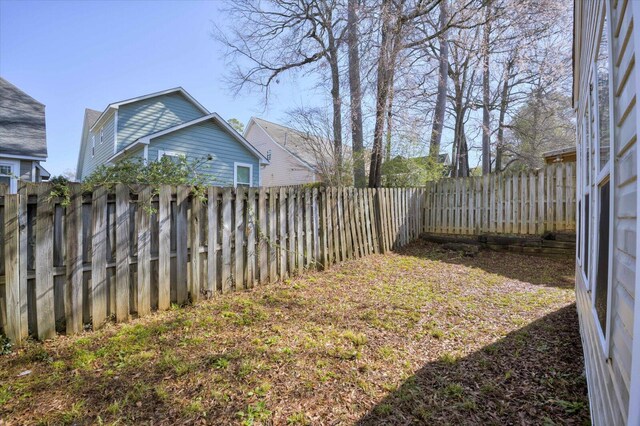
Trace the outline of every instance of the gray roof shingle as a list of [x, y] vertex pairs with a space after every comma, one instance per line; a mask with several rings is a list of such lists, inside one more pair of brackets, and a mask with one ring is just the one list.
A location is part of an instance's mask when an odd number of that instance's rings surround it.
[[0, 156], [3, 154], [32, 157], [40, 157], [46, 160], [47, 154], [45, 118], [45, 106], [28, 95], [0, 76]]

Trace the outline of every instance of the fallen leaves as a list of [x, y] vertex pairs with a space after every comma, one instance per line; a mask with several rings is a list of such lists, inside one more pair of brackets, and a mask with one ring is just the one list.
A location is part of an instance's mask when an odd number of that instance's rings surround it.
[[[126, 324], [108, 325], [98, 332], [30, 344], [15, 353], [0, 357], [0, 417], [6, 424], [119, 422], [165, 424], [394, 424], [419, 423], [442, 424], [520, 424], [548, 420], [555, 423], [578, 424], [589, 422], [578, 325], [573, 302], [573, 262], [500, 253], [481, 252], [476, 258], [460, 257], [440, 252], [429, 244], [416, 244], [398, 253], [375, 255], [338, 265], [326, 272], [310, 272], [305, 276], [243, 292], [220, 296], [195, 306], [158, 313]], [[22, 372], [36, 369], [38, 373], [17, 377]]]

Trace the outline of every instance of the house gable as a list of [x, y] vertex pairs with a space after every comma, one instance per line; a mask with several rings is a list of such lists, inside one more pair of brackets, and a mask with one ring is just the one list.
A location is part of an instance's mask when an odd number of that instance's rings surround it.
[[270, 164], [262, 170], [262, 185], [267, 186], [273, 186], [290, 185], [317, 182], [318, 178], [315, 170], [311, 165], [304, 161], [294, 154], [286, 149], [273, 139], [265, 129], [258, 124], [258, 119], [252, 118], [249, 122], [244, 133], [245, 138], [265, 156], [269, 158]]
[[117, 113], [117, 136], [116, 147], [112, 154], [121, 150], [140, 138], [193, 120], [206, 115], [201, 109], [182, 93], [178, 91], [136, 101], [119, 106]]

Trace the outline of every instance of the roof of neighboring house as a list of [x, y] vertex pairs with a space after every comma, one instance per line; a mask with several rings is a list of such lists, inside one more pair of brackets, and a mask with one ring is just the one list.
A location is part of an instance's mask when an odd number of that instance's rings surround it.
[[[253, 121], [269, 135], [271, 139], [292, 155], [312, 169], [315, 168], [317, 160], [314, 153], [310, 151], [308, 147], [309, 141], [307, 136], [303, 133], [297, 130], [256, 117], [252, 117], [250, 121]], [[246, 134], [250, 127], [248, 124]]]
[[562, 148], [545, 152], [542, 155], [545, 161], [545, 163], [549, 164], [557, 162], [575, 162], [577, 158], [576, 149], [575, 145]]
[[[437, 162], [445, 165], [449, 165], [451, 164], [450, 157], [448, 153], [439, 153]], [[426, 160], [430, 157], [426, 156], [420, 156], [418, 157], [409, 157], [406, 159], [421, 160]], [[395, 157], [398, 158], [402, 158], [404, 159], [406, 157], [400, 156]]]
[[152, 139], [195, 125], [205, 121], [210, 120], [214, 122], [251, 152], [259, 159], [261, 164], [269, 164], [267, 158], [261, 153], [248, 141], [241, 135], [230, 125], [216, 113], [212, 113], [187, 122], [186, 122], [152, 134], [147, 135], [136, 140], [116, 153], [107, 160], [114, 161], [126, 153], [141, 146], [149, 144]]
[[45, 121], [45, 106], [0, 76], [0, 142], [0, 156], [3, 154], [15, 156], [21, 156], [44, 160], [47, 158], [46, 132]]
[[101, 116], [102, 112], [93, 109], [85, 108], [84, 118], [83, 123], [83, 128], [81, 137], [80, 148], [80, 153], [78, 159], [76, 171], [77, 176], [80, 173], [85, 154], [86, 146], [84, 142], [85, 141], [90, 128], [94, 125]]
[[91, 128], [97, 122], [100, 117], [102, 113], [99, 111], [87, 108], [85, 110], [85, 119], [87, 122], [88, 128]]

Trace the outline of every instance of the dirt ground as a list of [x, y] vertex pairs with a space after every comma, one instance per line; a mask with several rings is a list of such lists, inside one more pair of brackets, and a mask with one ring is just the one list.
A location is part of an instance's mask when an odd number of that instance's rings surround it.
[[332, 424], [452, 424], [589, 424], [589, 413], [573, 287], [573, 261], [484, 252], [473, 258], [439, 250], [433, 245], [420, 242], [394, 254], [376, 255], [338, 265], [325, 272], [308, 272], [305, 276], [239, 293], [222, 295], [193, 307], [179, 308], [72, 337], [61, 337], [45, 343], [30, 342], [25, 348], [0, 356], [0, 424]]

